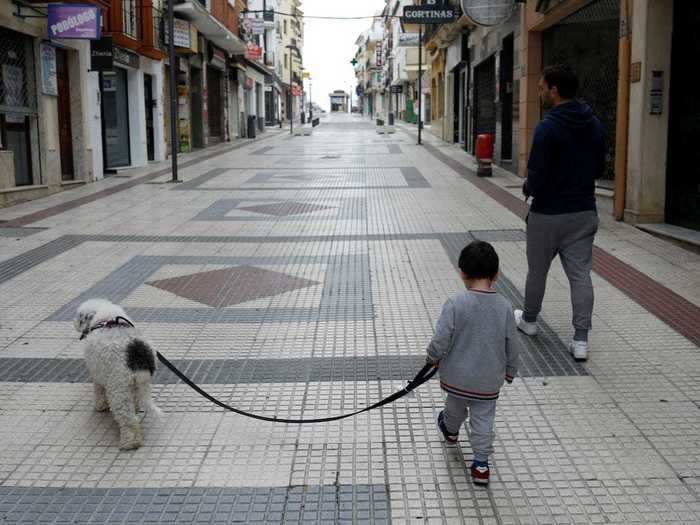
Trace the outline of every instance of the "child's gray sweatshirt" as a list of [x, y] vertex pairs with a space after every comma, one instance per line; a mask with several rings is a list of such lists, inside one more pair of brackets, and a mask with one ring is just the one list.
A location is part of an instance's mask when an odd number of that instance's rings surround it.
[[497, 399], [504, 380], [512, 381], [517, 371], [518, 355], [518, 344], [515, 338], [515, 323], [512, 306], [505, 298], [495, 292], [485, 292], [468, 290], [451, 297], [445, 304], [437, 324], [435, 334], [427, 349], [430, 358], [440, 362], [439, 367], [442, 388], [450, 394], [463, 398], [486, 400]]

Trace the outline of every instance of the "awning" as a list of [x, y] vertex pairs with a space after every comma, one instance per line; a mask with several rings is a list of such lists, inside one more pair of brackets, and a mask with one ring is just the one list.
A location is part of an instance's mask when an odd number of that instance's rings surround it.
[[244, 53], [246, 48], [244, 42], [210, 14], [200, 3], [195, 0], [190, 0], [173, 6], [174, 11], [193, 23], [200, 33], [220, 48], [232, 54], [240, 54]]
[[243, 58], [241, 61], [248, 67], [253, 69], [259, 72], [264, 75], [272, 75], [272, 70], [271, 70], [265, 66], [260, 62]]

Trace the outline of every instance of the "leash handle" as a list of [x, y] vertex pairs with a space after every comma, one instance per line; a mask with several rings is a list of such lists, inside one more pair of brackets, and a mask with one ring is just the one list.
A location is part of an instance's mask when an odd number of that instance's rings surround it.
[[219, 400], [212, 396], [192, 381], [173, 364], [157, 351], [157, 358], [180, 379], [203, 397], [220, 407], [228, 411], [247, 417], [259, 420], [271, 422], [291, 424], [300, 424], [319, 423], [335, 421], [351, 417], [383, 406], [403, 397], [431, 379], [438, 370], [437, 366], [430, 364], [426, 364], [408, 384], [405, 388], [374, 404], [363, 409], [347, 414], [323, 418], [305, 419], [288, 419], [264, 416], [249, 413], [233, 407]]

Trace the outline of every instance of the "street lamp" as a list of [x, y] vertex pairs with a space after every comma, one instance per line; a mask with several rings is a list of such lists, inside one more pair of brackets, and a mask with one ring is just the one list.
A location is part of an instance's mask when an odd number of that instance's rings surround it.
[[296, 51], [297, 55], [300, 55], [297, 45], [290, 44], [285, 47], [290, 50], [289, 60], [290, 74], [290, 82], [289, 95], [288, 111], [290, 119], [290, 134], [293, 134], [293, 94], [292, 90], [293, 78], [293, 68], [292, 51]]

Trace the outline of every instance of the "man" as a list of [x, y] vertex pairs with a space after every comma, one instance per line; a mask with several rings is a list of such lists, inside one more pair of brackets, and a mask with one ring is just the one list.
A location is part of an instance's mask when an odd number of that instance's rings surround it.
[[547, 113], [535, 130], [528, 166], [528, 176], [523, 188], [526, 198], [533, 197], [527, 220], [527, 248], [528, 270], [526, 285], [524, 310], [514, 311], [517, 328], [531, 337], [537, 333], [536, 321], [543, 301], [547, 276], [552, 261], [558, 254], [570, 284], [573, 315], [574, 336], [569, 348], [575, 360], [584, 362], [588, 356], [588, 334], [591, 324], [594, 297], [591, 276], [593, 241], [599, 225], [595, 196], [595, 180], [603, 175], [606, 153], [602, 125], [589, 106], [575, 99], [578, 87], [578, 79], [570, 66], [556, 65], [545, 68], [539, 82], [540, 98]]

